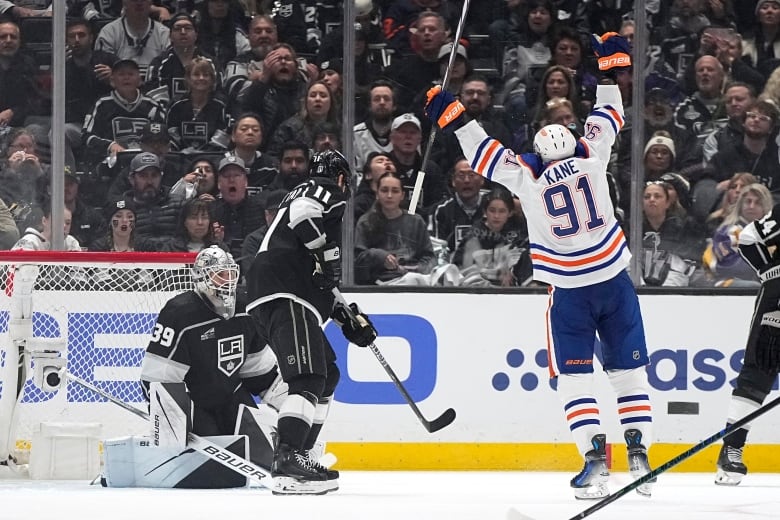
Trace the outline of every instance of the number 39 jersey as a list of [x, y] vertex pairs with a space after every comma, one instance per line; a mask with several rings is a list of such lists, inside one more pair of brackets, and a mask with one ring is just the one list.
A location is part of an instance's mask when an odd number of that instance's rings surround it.
[[579, 140], [574, 157], [543, 164], [538, 154], [517, 154], [486, 134], [476, 122], [471, 122], [456, 131], [460, 144], [473, 169], [481, 175], [505, 186], [518, 196], [527, 220], [534, 279], [561, 288], [583, 287], [611, 279], [627, 267], [631, 257], [624, 234], [614, 214], [606, 172], [612, 145], [623, 124], [623, 107], [618, 87], [610, 85], [597, 87], [597, 101], [585, 124], [585, 136]]
[[261, 376], [273, 370], [276, 364], [275, 357], [256, 332], [253, 322], [245, 311], [245, 302], [242, 298], [237, 302], [235, 315], [229, 320], [222, 319], [195, 291], [188, 291], [174, 297], [167, 302], [159, 314], [142, 363], [141, 380], [145, 382], [186, 382], [192, 401], [202, 408], [211, 409], [223, 406], [240, 386], [245, 385], [251, 393], [256, 394], [264, 389]]

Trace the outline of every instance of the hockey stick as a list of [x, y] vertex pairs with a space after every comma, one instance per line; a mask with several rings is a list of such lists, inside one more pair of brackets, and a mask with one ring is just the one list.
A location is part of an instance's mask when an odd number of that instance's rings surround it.
[[[427, 420], [423, 415], [412, 398], [378, 348], [373, 342], [367, 346], [373, 353], [415, 414], [419, 420], [430, 434], [447, 426], [453, 422], [456, 417], [456, 413], [453, 408], [449, 408], [443, 412], [440, 416], [431, 421]], [[354, 320], [355, 317], [350, 307], [337, 288], [333, 288], [332, 292], [337, 302], [344, 307], [345, 311], [350, 319]]]
[[[634, 481], [571, 518], [568, 520], [579, 520], [587, 517], [661, 474], [694, 455], [715, 442], [737, 430], [780, 404], [780, 396], [740, 419], [665, 463], [654, 470]], [[508, 520], [532, 520], [514, 510], [510, 510]]]
[[[411, 197], [408, 212], [411, 214], [415, 214], [421, 193], [425, 175], [425, 170], [435, 139], [437, 131], [437, 126], [433, 123], [429, 136], [419, 171], [418, 171]], [[449, 81], [449, 77], [457, 55], [457, 50], [465, 23], [469, 5], [469, 0], [464, 0], [461, 16], [459, 20], [449, 57], [447, 68], [444, 75], [441, 87], [443, 91], [447, 88]]]
[[[269, 482], [272, 478], [269, 471], [244, 458], [237, 455], [189, 431], [187, 435], [187, 446], [211, 459], [245, 477], [251, 478], [264, 487], [270, 489], [273, 485]], [[63, 367], [58, 373], [60, 380], [70, 380], [91, 391], [124, 409], [146, 420], [150, 419], [149, 414], [121, 400], [92, 384], [70, 373]]]

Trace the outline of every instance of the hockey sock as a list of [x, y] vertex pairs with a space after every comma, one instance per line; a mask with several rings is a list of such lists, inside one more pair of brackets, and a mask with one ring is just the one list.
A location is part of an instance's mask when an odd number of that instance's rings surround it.
[[304, 449], [308, 450], [312, 449], [317, 439], [327, 417], [331, 400], [330, 397], [320, 399], [315, 408], [313, 421], [304, 445]]
[[641, 444], [648, 448], [652, 443], [652, 408], [649, 397], [649, 389], [645, 369], [614, 370], [608, 371], [608, 378], [617, 396], [617, 408], [619, 421], [624, 430], [633, 429], [639, 430], [641, 434]]
[[279, 442], [290, 446], [296, 449], [302, 449], [310, 431], [315, 411], [315, 406], [312, 401], [299, 394], [289, 394], [283, 403], [279, 411], [278, 427]]
[[559, 374], [558, 379], [558, 387], [557, 392], [564, 406], [566, 420], [579, 451], [584, 457], [587, 452], [593, 449], [591, 442], [594, 435], [601, 433], [600, 412], [596, 398], [592, 393], [593, 373], [587, 374]]
[[[761, 404], [749, 399], [739, 396], [732, 395], [729, 406], [727, 424], [732, 424], [743, 417], [751, 413], [760, 407]], [[746, 438], [750, 428], [750, 423], [730, 434], [724, 438], [724, 443], [735, 448], [742, 448], [746, 442]]]

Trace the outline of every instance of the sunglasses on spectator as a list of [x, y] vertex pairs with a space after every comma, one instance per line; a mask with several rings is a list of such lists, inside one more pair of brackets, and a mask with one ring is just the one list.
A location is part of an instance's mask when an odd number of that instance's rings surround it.
[[746, 111], [746, 117], [749, 118], [753, 118], [758, 119], [758, 120], [763, 122], [767, 122], [771, 120], [771, 117], [766, 115], [759, 112], [752, 111], [748, 111], [747, 113]]

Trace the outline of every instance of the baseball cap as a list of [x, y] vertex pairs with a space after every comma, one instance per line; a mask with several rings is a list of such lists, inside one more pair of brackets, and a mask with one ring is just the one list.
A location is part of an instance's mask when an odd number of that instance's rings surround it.
[[142, 152], [133, 157], [130, 164], [130, 174], [135, 173], [148, 168], [154, 168], [161, 169], [160, 163], [158, 157], [154, 154], [147, 152]]
[[66, 165], [63, 172], [65, 177], [69, 178], [78, 183], [80, 182], [80, 178], [71, 168], [71, 167]]
[[[453, 43], [446, 43], [439, 49], [438, 59], [441, 59], [445, 57], [449, 58], [449, 56], [452, 50]], [[462, 44], [458, 44], [456, 50], [456, 54], [461, 57], [465, 60], [468, 60], [467, 52], [465, 48]]]
[[235, 155], [229, 155], [222, 159], [219, 164], [217, 172], [218, 174], [228, 167], [233, 166], [240, 168], [244, 173], [247, 173], [247, 169], [243, 160], [243, 159]]
[[172, 16], [170, 20], [166, 24], [169, 28], [173, 28], [175, 23], [180, 20], [186, 20], [190, 22], [197, 31], [197, 24], [195, 19], [189, 14], [185, 12], [178, 12]]
[[135, 60], [129, 59], [120, 59], [113, 63], [112, 68], [111, 66], [112, 71], [116, 71], [121, 68], [128, 67], [134, 68], [137, 70], [141, 70], [138, 64]]
[[417, 129], [421, 130], [421, 124], [418, 118], [414, 114], [410, 113], [406, 113], [396, 117], [393, 121], [391, 125], [391, 132], [397, 129], [403, 125], [410, 123], [417, 127]]
[[145, 124], [142, 130], [140, 138], [141, 142], [156, 141], [170, 142], [170, 138], [168, 134], [168, 129], [166, 124], [157, 122], [150, 122]]

